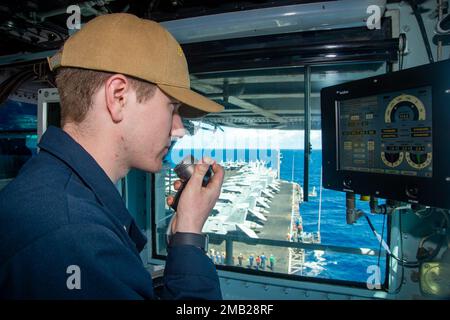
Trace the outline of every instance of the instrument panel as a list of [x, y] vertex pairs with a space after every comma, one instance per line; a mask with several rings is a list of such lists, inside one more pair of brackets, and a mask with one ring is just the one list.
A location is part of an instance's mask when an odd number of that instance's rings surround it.
[[324, 188], [431, 206], [439, 208], [450, 208], [450, 59], [434, 63], [327, 87], [321, 90], [322, 162]]
[[366, 97], [339, 101], [338, 105], [339, 147], [339, 170], [345, 170], [409, 176], [432, 177], [433, 172], [432, 161], [433, 156], [431, 86]]

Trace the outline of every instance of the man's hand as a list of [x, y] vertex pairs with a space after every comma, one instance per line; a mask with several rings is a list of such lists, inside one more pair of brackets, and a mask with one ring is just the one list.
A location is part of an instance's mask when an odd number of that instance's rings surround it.
[[[177, 213], [172, 223], [172, 233], [179, 232], [201, 233], [204, 225], [220, 194], [224, 176], [224, 172], [223, 168], [210, 158], [203, 158], [203, 160], [198, 162], [195, 166], [193, 174], [184, 188], [178, 203]], [[206, 187], [202, 186], [203, 178], [208, 169], [209, 165], [212, 165], [213, 175]], [[175, 190], [179, 190], [182, 184], [181, 180], [177, 180], [174, 184]], [[174, 202], [174, 196], [168, 196], [167, 201], [169, 206]]]

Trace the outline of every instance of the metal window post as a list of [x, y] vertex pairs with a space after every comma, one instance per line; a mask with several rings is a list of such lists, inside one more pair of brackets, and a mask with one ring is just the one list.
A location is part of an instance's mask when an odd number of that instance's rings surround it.
[[226, 257], [225, 264], [228, 265], [232, 266], [233, 264], [233, 240], [226, 239]]
[[308, 202], [309, 178], [309, 163], [311, 150], [310, 139], [311, 117], [310, 99], [311, 85], [311, 68], [308, 64], [306, 67], [305, 65], [304, 80], [304, 166], [303, 189], [303, 200]]

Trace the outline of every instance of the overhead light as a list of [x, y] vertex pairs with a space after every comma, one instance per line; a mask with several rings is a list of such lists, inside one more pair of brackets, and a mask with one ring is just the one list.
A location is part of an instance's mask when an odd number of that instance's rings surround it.
[[326, 54], [325, 57], [330, 58], [334, 58], [338, 56], [335, 54]]

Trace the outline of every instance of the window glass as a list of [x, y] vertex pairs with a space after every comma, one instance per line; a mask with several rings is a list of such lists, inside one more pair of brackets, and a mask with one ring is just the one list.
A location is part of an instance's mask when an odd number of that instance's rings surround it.
[[[353, 225], [346, 225], [345, 208], [345, 194], [321, 188], [321, 154], [320, 89], [327, 86], [383, 73], [385, 66], [381, 63], [316, 67], [312, 68], [311, 79], [311, 154], [309, 166], [309, 190], [303, 190], [304, 168], [304, 137], [305, 85], [304, 68], [277, 68], [216, 73], [196, 74], [192, 76], [192, 85], [194, 89], [224, 105], [226, 110], [219, 114], [209, 115], [200, 121], [188, 121], [185, 126], [192, 135], [181, 138], [168, 156], [166, 167], [156, 178], [156, 199], [163, 192], [165, 196], [175, 193], [173, 183], [177, 178], [172, 168], [187, 155], [191, 154], [198, 159], [207, 155], [225, 167], [226, 175], [220, 198], [202, 230], [210, 236], [209, 256], [218, 267], [243, 272], [254, 272], [275, 275], [287, 275], [364, 283], [375, 277], [380, 283], [384, 282], [386, 266], [385, 254], [363, 217]], [[162, 201], [156, 200], [157, 255], [166, 255], [165, 232], [174, 211]], [[383, 216], [370, 216], [375, 227], [386, 240], [387, 222]], [[357, 206], [369, 213], [368, 203], [357, 201]], [[302, 201], [307, 191], [309, 196], [309, 202]]]
[[37, 138], [36, 131], [36, 105], [10, 100], [8, 100], [0, 106], [0, 189], [4, 187], [10, 180], [16, 176], [22, 166], [36, 151]]

